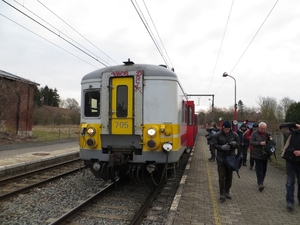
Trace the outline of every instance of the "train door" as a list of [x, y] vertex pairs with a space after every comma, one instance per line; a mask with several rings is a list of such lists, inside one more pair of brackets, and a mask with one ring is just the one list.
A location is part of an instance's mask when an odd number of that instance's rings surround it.
[[187, 146], [188, 148], [192, 148], [194, 144], [194, 113], [195, 109], [194, 102], [192, 101], [187, 101]]
[[133, 91], [133, 86], [134, 76], [130, 76], [126, 77], [111, 77], [111, 90], [110, 109], [111, 115], [110, 120], [110, 134], [124, 134], [128, 135], [133, 134], [133, 127], [134, 122], [133, 113], [133, 104], [134, 100]]

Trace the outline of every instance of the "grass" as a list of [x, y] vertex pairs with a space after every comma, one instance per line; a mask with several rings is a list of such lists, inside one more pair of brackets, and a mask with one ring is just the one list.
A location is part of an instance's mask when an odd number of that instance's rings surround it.
[[34, 126], [32, 129], [32, 136], [38, 141], [50, 141], [57, 140], [74, 138], [78, 138], [79, 137], [78, 126], [76, 125], [64, 125], [60, 126]]
[[286, 167], [285, 158], [284, 160], [281, 156], [281, 152], [279, 152], [275, 151], [277, 152], [276, 157], [277, 158], [276, 160], [274, 156], [271, 156], [271, 162], [269, 162], [271, 166], [272, 165], [273, 166], [284, 173], [285, 175], [286, 171]]

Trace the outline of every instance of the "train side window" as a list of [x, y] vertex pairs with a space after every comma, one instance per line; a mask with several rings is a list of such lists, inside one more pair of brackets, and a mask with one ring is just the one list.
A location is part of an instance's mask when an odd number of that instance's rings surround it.
[[117, 88], [117, 95], [116, 104], [117, 114], [116, 112], [117, 117], [122, 118], [127, 117], [128, 113], [128, 87], [125, 85], [119, 85]]
[[193, 125], [193, 110], [191, 106], [189, 106], [188, 109], [188, 125], [191, 126]]
[[184, 101], [182, 101], [182, 123], [186, 123], [186, 105]]
[[98, 91], [93, 91], [89, 92], [86, 92], [85, 94], [84, 111], [84, 115], [87, 117], [99, 117], [100, 115], [100, 92]]

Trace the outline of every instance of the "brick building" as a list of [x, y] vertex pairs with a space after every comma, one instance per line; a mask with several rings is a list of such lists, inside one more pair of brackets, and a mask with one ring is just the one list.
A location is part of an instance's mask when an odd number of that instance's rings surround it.
[[32, 128], [34, 100], [34, 87], [39, 84], [4, 71], [0, 70], [0, 131], [5, 131], [19, 135], [24, 136], [32, 136]]

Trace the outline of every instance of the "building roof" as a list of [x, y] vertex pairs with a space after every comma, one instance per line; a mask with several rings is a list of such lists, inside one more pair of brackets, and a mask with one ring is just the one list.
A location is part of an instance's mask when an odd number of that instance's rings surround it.
[[68, 109], [56, 107], [43, 105], [44, 106], [41, 106], [38, 110], [38, 111], [42, 111], [51, 113], [52, 114], [56, 114], [69, 115], [74, 113], [74, 111], [70, 109]]
[[37, 83], [24, 78], [18, 76], [7, 72], [5, 71], [0, 70], [0, 77], [7, 78], [5, 79], [15, 80], [21, 82], [30, 84], [35, 85], [40, 85]]

